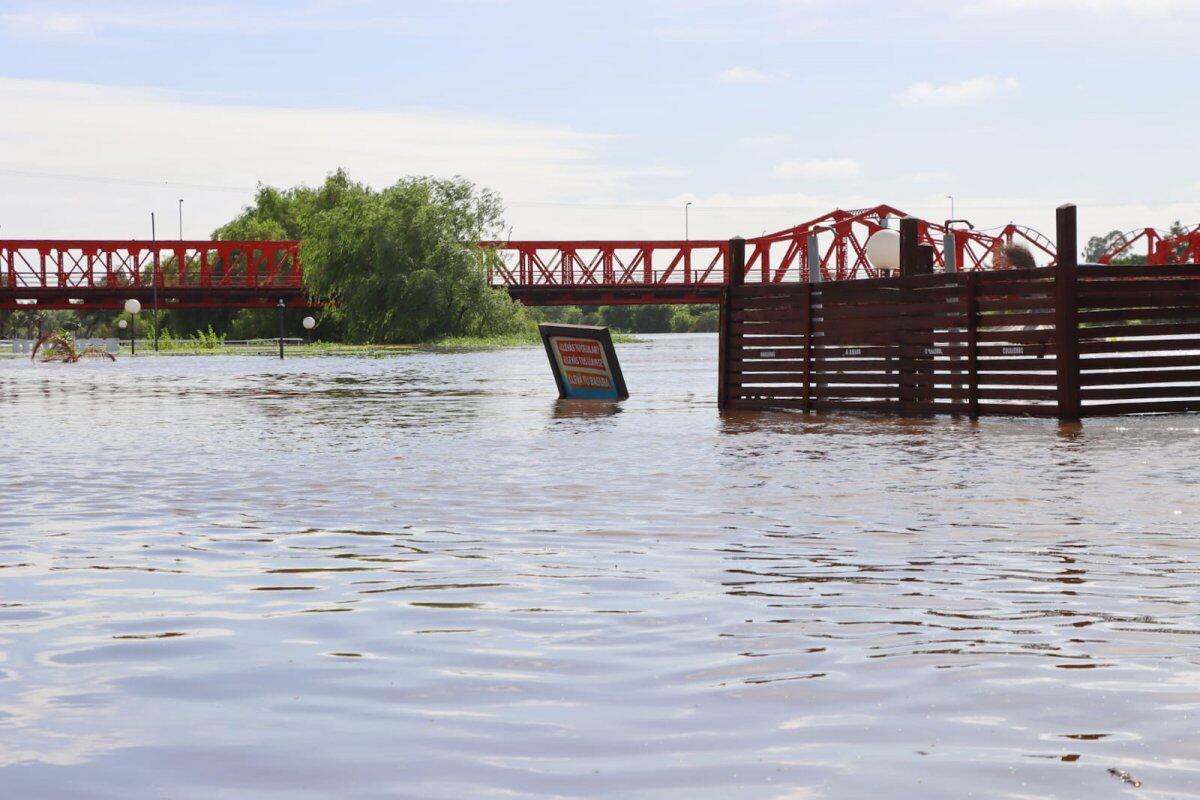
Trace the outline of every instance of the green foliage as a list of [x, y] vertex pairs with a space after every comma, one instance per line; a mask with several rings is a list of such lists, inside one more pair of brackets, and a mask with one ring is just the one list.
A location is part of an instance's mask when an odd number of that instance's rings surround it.
[[647, 306], [555, 307], [543, 309], [539, 313], [543, 320], [571, 324], [607, 326], [615, 329], [634, 333], [691, 332], [714, 332], [718, 329], [719, 309], [712, 305], [645, 305]]
[[[400, 343], [430, 341], [445, 337], [517, 334], [527, 330], [530, 316], [504, 292], [493, 289], [487, 282], [485, 257], [476, 246], [477, 241], [499, 237], [502, 227], [502, 206], [498, 196], [463, 179], [404, 178], [381, 192], [351, 180], [344, 171], [337, 171], [319, 188], [297, 187], [283, 191], [262, 187], [253, 206], [216, 233], [221, 239], [300, 238], [306, 283], [314, 297], [325, 304], [322, 331], [350, 342]], [[240, 314], [231, 325], [233, 335], [263, 334], [265, 313]]]
[[224, 343], [226, 335], [216, 333], [210, 324], [206, 331], [197, 331], [191, 340], [194, 346], [201, 349], [212, 350]]

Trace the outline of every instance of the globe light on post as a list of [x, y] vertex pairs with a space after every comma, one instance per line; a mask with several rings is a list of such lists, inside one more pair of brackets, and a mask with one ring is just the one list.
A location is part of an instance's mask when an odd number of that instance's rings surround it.
[[306, 330], [309, 343], [311, 343], [311, 333], [316, 324], [316, 320], [311, 316], [305, 316], [302, 321], [302, 325]]
[[[130, 328], [130, 334], [131, 356], [136, 354], [136, 346], [135, 323], [136, 315], [141, 311], [141, 303], [136, 299], [132, 298], [125, 301], [124, 305], [124, 309], [130, 316], [129, 326]], [[126, 322], [122, 320], [120, 324], [123, 328]]]
[[898, 232], [888, 229], [881, 229], [873, 234], [868, 240], [865, 247], [866, 256], [870, 262], [876, 269], [892, 272], [900, 268], [900, 236]]

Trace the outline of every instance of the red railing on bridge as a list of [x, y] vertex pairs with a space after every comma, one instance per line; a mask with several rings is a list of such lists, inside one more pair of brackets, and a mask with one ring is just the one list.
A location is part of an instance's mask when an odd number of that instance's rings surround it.
[[[730, 256], [727, 241], [517, 241], [480, 243], [497, 258], [490, 259], [489, 276], [493, 285], [506, 287], [516, 298], [531, 305], [641, 303], [651, 302], [674, 303], [714, 302], [725, 280]], [[897, 208], [882, 205], [866, 209], [837, 210], [784, 230], [747, 240], [746, 281], [776, 283], [809, 281], [811, 271], [819, 269], [823, 280], [844, 280], [878, 275], [864, 253], [868, 237], [906, 214]], [[1052, 265], [1056, 259], [1053, 243], [1032, 229], [1012, 224], [991, 232], [975, 231], [966, 222], [952, 221], [941, 224], [919, 222], [920, 242], [934, 246], [936, 264], [944, 268], [949, 257], [958, 272], [1003, 268], [1000, 251], [1005, 244], [1022, 243], [1029, 247], [1044, 265]]]
[[0, 310], [27, 309], [121, 309], [126, 299], [137, 298], [145, 304], [157, 297], [160, 308], [273, 307], [281, 300], [291, 306], [307, 306], [297, 241], [210, 241], [0, 240]]

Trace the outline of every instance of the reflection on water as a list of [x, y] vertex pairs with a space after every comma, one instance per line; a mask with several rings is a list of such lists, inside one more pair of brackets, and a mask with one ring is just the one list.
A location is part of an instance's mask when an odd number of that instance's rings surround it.
[[602, 419], [620, 413], [622, 406], [622, 401], [567, 399], [560, 399], [554, 402], [553, 414], [556, 419]]
[[40, 798], [725, 797], [1200, 797], [1200, 621], [1196, 614], [1199, 421], [1189, 417], [1110, 421], [1065, 429], [1040, 420], [913, 420], [716, 413], [714, 339], [687, 335], [620, 347], [632, 399], [600, 406], [557, 401], [540, 348], [486, 353], [420, 354], [389, 359], [145, 359], [67, 366], [0, 363], [0, 796]]

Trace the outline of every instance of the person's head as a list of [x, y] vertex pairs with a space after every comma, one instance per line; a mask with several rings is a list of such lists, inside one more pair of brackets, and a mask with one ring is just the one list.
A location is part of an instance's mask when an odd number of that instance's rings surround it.
[[1037, 267], [1034, 256], [1028, 247], [1018, 244], [1010, 244], [1002, 247], [999, 252], [998, 266], [1003, 269], [1033, 269]]

